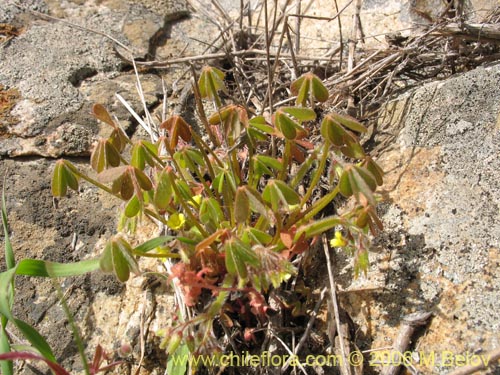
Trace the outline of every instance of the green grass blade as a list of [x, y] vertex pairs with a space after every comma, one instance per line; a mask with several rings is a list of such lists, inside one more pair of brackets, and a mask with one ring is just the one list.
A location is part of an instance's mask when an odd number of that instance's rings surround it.
[[[2, 324], [2, 328], [0, 332], [0, 355], [2, 354], [9, 353], [11, 350], [7, 335], [4, 329], [4, 327]], [[11, 361], [0, 361], [0, 373], [6, 375], [13, 375], [13, 362]]]
[[14, 319], [14, 323], [21, 332], [26, 339], [31, 343], [33, 347], [37, 349], [43, 357], [50, 361], [55, 363], [56, 359], [49, 345], [43, 337], [35, 329], [25, 322], [19, 319]]
[[5, 318], [9, 320], [13, 320], [13, 316], [11, 312], [12, 300], [12, 282], [15, 274], [16, 268], [11, 269], [4, 272], [0, 273], [0, 314]]
[[99, 259], [95, 259], [85, 260], [78, 262], [65, 264], [33, 259], [25, 259], [20, 261], [16, 270], [16, 274], [21, 275], [48, 277], [64, 277], [80, 275], [100, 269], [99, 268]]
[[134, 248], [134, 252], [137, 253], [145, 253], [163, 245], [166, 242], [174, 240], [177, 237], [171, 236], [160, 236], [145, 242], [138, 246]]
[[9, 236], [8, 227], [6, 208], [5, 197], [5, 192], [3, 189], [2, 194], [2, 222], [4, 231], [5, 253], [5, 257], [7, 269], [12, 269], [15, 265], [15, 260], [13, 251]]

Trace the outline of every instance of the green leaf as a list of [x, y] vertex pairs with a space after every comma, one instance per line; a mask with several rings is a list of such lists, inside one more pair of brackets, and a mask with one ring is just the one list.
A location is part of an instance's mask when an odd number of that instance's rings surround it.
[[362, 147], [356, 139], [351, 136], [347, 133], [346, 142], [346, 146], [341, 147], [341, 152], [348, 157], [356, 159], [361, 159], [365, 157], [365, 155], [364, 151]]
[[46, 359], [52, 362], [57, 362], [51, 348], [44, 338], [35, 329], [25, 322], [19, 319], [15, 319], [13, 321], [26, 340], [28, 340], [33, 347]]
[[199, 212], [199, 217], [201, 222], [206, 225], [211, 224], [215, 224], [217, 227], [224, 219], [224, 215], [220, 206], [218, 202], [213, 198], [206, 198], [201, 201]]
[[276, 186], [281, 193], [281, 195], [284, 199], [287, 204], [290, 205], [295, 205], [300, 203], [300, 198], [298, 194], [289, 186], [283, 181], [279, 180], [274, 180], [274, 182]]
[[[355, 196], [358, 201], [363, 204], [363, 197], [373, 206], [375, 206], [375, 200], [372, 191], [373, 191], [368, 183], [359, 172], [359, 170], [352, 168], [349, 174], [348, 173], [350, 185]], [[371, 185], [375, 184], [374, 179]]]
[[352, 117], [347, 115], [342, 115], [335, 113], [331, 113], [330, 116], [337, 122], [345, 127], [349, 128], [349, 129], [360, 133], [364, 133], [368, 131], [367, 130], [365, 126], [364, 126], [358, 121]]
[[274, 135], [275, 133], [275, 129], [267, 123], [267, 122], [263, 116], [257, 116], [249, 120], [249, 125], [257, 130], [270, 135]]
[[233, 275], [237, 275], [240, 280], [246, 279], [248, 272], [247, 274], [246, 263], [257, 267], [259, 263], [259, 259], [250, 247], [250, 246], [235, 238], [232, 238], [226, 241], [224, 248], [225, 252], [225, 262], [228, 273]]
[[14, 319], [10, 309], [12, 305], [12, 295], [13, 284], [12, 284], [14, 276], [15, 276], [16, 268], [13, 268], [0, 273], [0, 314], [2, 315], [11, 321]]
[[67, 192], [67, 188], [69, 187], [74, 190], [78, 190], [78, 181], [73, 173], [66, 165], [64, 160], [58, 160], [56, 163], [53, 175], [52, 182], [52, 193], [54, 197], [64, 197]]
[[298, 194], [290, 187], [284, 182], [280, 180], [269, 180], [262, 194], [264, 201], [272, 205], [273, 210], [276, 211], [282, 206], [287, 210], [289, 205], [295, 205], [300, 203], [300, 198]]
[[282, 163], [278, 159], [274, 158], [264, 155], [255, 155], [254, 160], [255, 164], [254, 165], [255, 171], [258, 176], [259, 177], [265, 174], [270, 176], [274, 176], [272, 169], [278, 172], [282, 171], [283, 167]]
[[269, 209], [260, 193], [252, 187], [246, 186], [245, 191], [249, 199], [250, 207], [252, 211], [258, 213], [268, 221], [272, 223], [276, 220], [273, 213]]
[[300, 88], [298, 90], [296, 102], [296, 105], [300, 105], [305, 106], [307, 105], [307, 100], [309, 99], [310, 91], [310, 80], [305, 77], [302, 78], [304, 78], [301, 82]]
[[311, 121], [316, 119], [316, 114], [314, 110], [308, 108], [292, 107], [282, 107], [281, 109], [282, 111], [291, 115], [298, 120], [302, 122], [305, 121]]
[[100, 259], [99, 264], [101, 271], [107, 273], [112, 273], [114, 269], [113, 264], [113, 254], [112, 245], [111, 241], [108, 241], [106, 245], [102, 255]]
[[108, 139], [110, 144], [120, 153], [124, 150], [126, 146], [130, 141], [128, 137], [125, 132], [121, 128], [117, 126], [111, 133]]
[[171, 241], [177, 238], [178, 237], [170, 236], [159, 236], [161, 237], [156, 237], [141, 244], [133, 249], [133, 253], [141, 254], [142, 253], [146, 253], [163, 245], [167, 242]]
[[331, 216], [324, 219], [319, 220], [301, 227], [298, 230], [294, 237], [294, 241], [298, 241], [304, 232], [306, 240], [307, 239], [318, 235], [324, 233], [338, 225], [340, 225], [343, 223], [343, 219], [337, 216]]
[[140, 142], [136, 142], [138, 143], [135, 143], [132, 149], [132, 153], [130, 164], [135, 167], [141, 170], [144, 170], [146, 163], [146, 159], [147, 155], [143, 147]]
[[286, 138], [292, 140], [296, 138], [297, 134], [297, 130], [304, 130], [298, 123], [293, 120], [280, 109], [276, 113], [275, 118], [275, 122], [277, 127]]
[[249, 199], [245, 191], [245, 187], [239, 187], [237, 190], [235, 195], [234, 212], [235, 219], [237, 223], [241, 224], [246, 222], [250, 214], [250, 206]]
[[[139, 169], [134, 167], [132, 171], [139, 185], [143, 190], [148, 191], [152, 189], [153, 187], [151, 181], [147, 175], [142, 171]], [[137, 197], [141, 198], [142, 194]]]
[[157, 184], [154, 193], [153, 201], [156, 208], [160, 210], [166, 210], [169, 204], [172, 197], [173, 191], [170, 181], [169, 177], [166, 171], [160, 171], [157, 176]]
[[128, 281], [130, 271], [136, 274], [140, 273], [138, 265], [133, 255], [133, 250], [126, 240], [121, 237], [116, 237], [108, 241], [100, 261], [100, 266], [103, 272], [114, 272], [118, 279], [122, 282]]
[[290, 183], [290, 187], [295, 188], [301, 183], [303, 182], [306, 175], [308, 171], [312, 168], [313, 164], [317, 159], [318, 155], [317, 150], [314, 150], [308, 157], [300, 166], [298, 171], [296, 171], [295, 175]]
[[117, 277], [121, 282], [125, 282], [129, 279], [130, 271], [129, 265], [117, 246], [112, 246], [112, 260], [113, 264], [114, 272]]
[[[56, 362], [55, 358], [50, 347], [40, 334], [32, 327], [23, 321], [15, 318], [12, 314], [10, 307], [12, 304], [12, 295], [13, 281], [16, 274], [19, 274], [18, 269], [22, 262], [20, 262], [18, 267], [12, 268], [7, 271], [0, 273], [0, 314], [2, 315], [15, 325], [23, 335], [25, 339], [29, 341], [32, 346], [37, 350], [46, 358], [51, 361]], [[2, 325], [2, 337], [5, 333], [4, 328]]]
[[330, 114], [324, 117], [324, 118], [321, 124], [321, 133], [324, 139], [329, 140], [334, 146], [340, 147], [344, 145], [346, 141], [347, 133]]
[[[15, 266], [15, 258], [10, 240], [5, 199], [5, 185], [2, 190], [2, 204], [1, 211], [4, 234], [4, 253], [7, 270], [13, 270]], [[12, 305], [14, 297], [14, 286], [13, 277], [7, 282], [8, 275], [1, 288], [5, 291], [0, 292], [1, 296], [0, 304], [5, 305], [5, 307], [10, 309]], [[8, 317], [0, 313], [0, 354], [10, 352], [11, 349], [7, 334], [5, 329], [8, 322]], [[2, 373], [6, 375], [13, 375], [13, 361], [0, 361], [0, 368]]]
[[205, 66], [202, 70], [198, 84], [201, 97], [211, 100], [218, 100], [218, 91], [222, 90], [225, 91], [224, 78], [224, 73], [216, 68]]
[[339, 185], [339, 189], [340, 193], [346, 197], [352, 196], [351, 195], [353, 194], [353, 190], [351, 184], [349, 174], [350, 176], [350, 168], [346, 168], [342, 174], [340, 178]]
[[119, 153], [115, 147], [109, 140], [100, 139], [97, 144], [91, 155], [91, 165], [94, 170], [99, 173], [106, 169], [110, 167], [118, 167], [121, 161]]
[[135, 194], [129, 201], [125, 207], [124, 214], [129, 218], [136, 216], [139, 212], [141, 208], [141, 203]]
[[242, 241], [248, 244], [257, 244], [266, 245], [270, 244], [273, 238], [272, 236], [267, 233], [251, 227], [247, 227], [243, 233], [242, 236]]
[[356, 165], [354, 167], [353, 165], [353, 170], [364, 180], [370, 189], [371, 191], [375, 191], [377, 187], [377, 183], [375, 178], [370, 171], [369, 171], [363, 167], [360, 167]]
[[185, 375], [189, 358], [190, 353], [187, 345], [183, 344], [183, 345], [179, 346], [175, 352], [168, 357], [167, 362], [167, 374], [172, 375]]
[[303, 75], [293, 82], [292, 81], [291, 88], [292, 94], [297, 95], [296, 104], [297, 105], [307, 106], [307, 100], [316, 100], [320, 102], [324, 102], [328, 99], [329, 95], [328, 91], [320, 79], [316, 75], [311, 72], [308, 72]]
[[296, 105], [301, 105], [305, 106], [307, 103], [308, 87], [304, 88], [306, 81], [305, 75], [303, 75], [291, 83], [291, 91], [293, 95], [297, 95], [298, 96], [296, 100]]
[[380, 167], [371, 157], [367, 156], [364, 161], [363, 165], [374, 177], [378, 186], [381, 186], [383, 183], [383, 179], [384, 173], [382, 169]]
[[324, 85], [322, 81], [316, 76], [314, 75], [312, 79], [312, 91], [314, 98], [320, 102], [325, 102], [329, 97], [329, 93], [327, 89]]

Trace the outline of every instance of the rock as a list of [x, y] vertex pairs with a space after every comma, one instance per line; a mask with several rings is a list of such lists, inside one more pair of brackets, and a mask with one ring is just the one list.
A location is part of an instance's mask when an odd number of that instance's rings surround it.
[[[4, 187], [11, 240], [16, 260], [27, 258], [42, 259], [59, 262], [71, 262], [86, 259], [95, 254], [94, 247], [101, 237], [107, 238], [115, 232], [117, 200], [113, 200], [88, 185], [82, 184], [79, 195], [73, 192], [55, 208], [50, 185], [50, 178], [54, 164], [52, 160], [22, 159], [24, 160], [2, 160], [0, 164], [0, 174], [5, 177]], [[52, 347], [57, 358], [70, 369], [74, 362], [80, 364], [77, 351], [67, 324], [67, 320], [58, 301], [53, 282], [49, 279], [18, 277], [16, 281], [16, 297], [13, 311], [16, 317], [36, 326]], [[91, 304], [97, 294], [102, 293], [111, 298], [121, 292], [123, 287], [108, 275], [92, 275], [61, 279], [63, 292], [70, 296], [69, 305], [77, 320], [82, 321], [84, 326], [92, 322]], [[23, 370], [17, 369], [15, 374], [35, 374], [26, 365]], [[88, 165], [74, 161], [77, 167], [88, 171]], [[0, 260], [0, 269], [5, 270], [4, 256]], [[3, 249], [3, 229], [0, 235]]]
[[[0, 51], [0, 82], [6, 90], [18, 90], [19, 94], [15, 105], [10, 111], [8, 125], [2, 124], [2, 131], [8, 139], [0, 145], [0, 155], [13, 156], [37, 155], [51, 157], [89, 155], [96, 134], [102, 134], [101, 129], [90, 115], [91, 105], [96, 101], [110, 104], [117, 102], [113, 94], [120, 92], [128, 97], [138, 98], [135, 90], [135, 75], [123, 71], [125, 64], [116, 53], [112, 42], [103, 35], [55, 21], [46, 21], [3, 2], [0, 6], [0, 19], [23, 26], [23, 33], [11, 39]], [[25, 6], [32, 10], [50, 12], [68, 22], [107, 34], [128, 45], [135, 52], [135, 56], [144, 57], [154, 50], [155, 38], [170, 21], [187, 16], [188, 12], [183, 0], [160, 3], [143, 0], [122, 2], [105, 1], [93, 4], [74, 2], [34, 1]], [[145, 75], [143, 84], [148, 106], [153, 107], [159, 103], [161, 81], [159, 76]], [[120, 104], [118, 112], [126, 127], [136, 123]], [[130, 102], [136, 112], [143, 113], [142, 104], [137, 99]]]
[[[500, 64], [482, 68], [439, 82], [430, 83], [387, 104], [383, 115], [379, 121], [379, 132], [394, 135], [381, 152], [378, 160], [386, 173], [381, 212], [386, 229], [377, 243], [381, 252], [376, 262], [380, 272], [386, 272], [386, 285], [378, 297], [374, 297], [371, 319], [377, 322], [372, 347], [382, 347], [390, 345], [402, 316], [419, 309], [433, 311], [434, 317], [428, 329], [415, 346], [428, 353], [450, 351], [456, 354], [477, 353], [491, 350], [500, 344], [497, 332], [500, 328], [500, 294], [494, 286], [500, 284], [500, 222], [499, 218], [500, 188], [498, 184], [500, 177], [500, 130], [498, 123], [500, 116]], [[441, 373], [451, 370], [445, 366], [438, 369], [438, 360], [435, 368], [420, 364], [423, 373]]]

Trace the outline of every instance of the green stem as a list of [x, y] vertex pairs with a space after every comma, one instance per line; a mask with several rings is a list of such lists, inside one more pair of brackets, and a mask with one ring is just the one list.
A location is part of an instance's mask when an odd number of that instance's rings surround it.
[[110, 188], [103, 184], [95, 180], [79, 171], [74, 165], [69, 162], [65, 160], [64, 159], [64, 163], [74, 174], [90, 183], [99, 188], [120, 199], [123, 200], [121, 196], [117, 194], [114, 193]]
[[290, 160], [291, 152], [291, 141], [287, 139], [286, 138], [285, 144], [284, 155], [283, 153], [282, 169], [278, 175], [278, 179], [281, 180], [285, 181], [286, 177], [287, 177], [287, 173]]
[[186, 203], [182, 197], [182, 195], [178, 189], [176, 184], [172, 175], [172, 172], [168, 174], [170, 181], [171, 185], [181, 205], [191, 221], [197, 228], [203, 236], [208, 237], [209, 235], [205, 230], [199, 223], [199, 219], [195, 217]]
[[307, 223], [311, 219], [318, 213], [328, 205], [338, 194], [340, 189], [336, 185], [335, 189], [330, 192], [324, 196], [307, 209], [295, 216], [287, 223], [286, 228], [289, 228], [300, 221]]
[[322, 152], [322, 156], [320, 160], [320, 163], [315, 173], [307, 191], [306, 192], [300, 203], [301, 209], [307, 203], [311, 196], [314, 190], [317, 186], [319, 182], [325, 168], [328, 157], [330, 144], [326, 140]]

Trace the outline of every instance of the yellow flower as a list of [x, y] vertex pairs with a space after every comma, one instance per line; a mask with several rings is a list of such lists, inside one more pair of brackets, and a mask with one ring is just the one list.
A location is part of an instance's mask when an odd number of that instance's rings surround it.
[[177, 230], [181, 229], [185, 223], [186, 221], [184, 214], [180, 213], [175, 213], [171, 215], [167, 221], [167, 225], [170, 229]]
[[348, 244], [340, 231], [336, 231], [335, 233], [335, 237], [334, 238], [330, 240], [330, 245], [333, 247], [344, 247]]
[[190, 201], [188, 201], [188, 204], [194, 207], [199, 207], [201, 203], [202, 199], [202, 198], [201, 194], [197, 194], [192, 197]]

